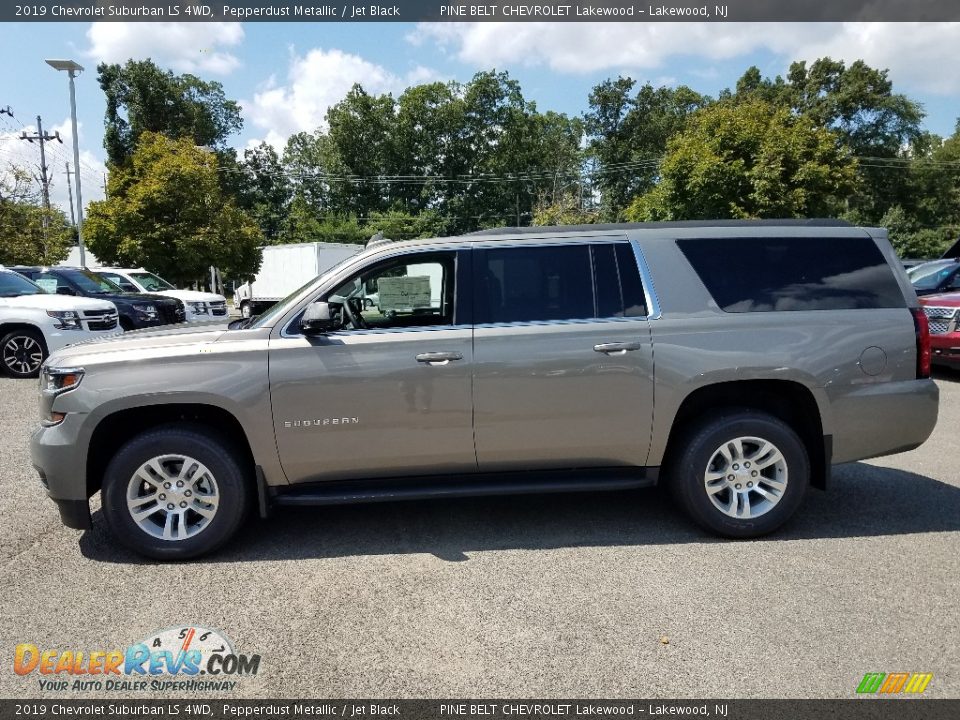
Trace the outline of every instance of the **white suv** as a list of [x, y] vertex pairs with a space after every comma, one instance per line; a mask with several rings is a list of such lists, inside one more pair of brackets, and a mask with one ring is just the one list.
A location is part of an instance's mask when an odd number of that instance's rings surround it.
[[0, 368], [6, 375], [18, 378], [35, 377], [48, 354], [67, 345], [122, 332], [118, 324], [118, 311], [110, 301], [47, 293], [41, 287], [17, 273], [0, 267]]
[[184, 303], [187, 323], [227, 317], [226, 298], [219, 294], [188, 290], [180, 290], [162, 278], [142, 268], [132, 269], [109, 267], [99, 267], [92, 270], [118, 285], [125, 291], [157, 294], [177, 298]]

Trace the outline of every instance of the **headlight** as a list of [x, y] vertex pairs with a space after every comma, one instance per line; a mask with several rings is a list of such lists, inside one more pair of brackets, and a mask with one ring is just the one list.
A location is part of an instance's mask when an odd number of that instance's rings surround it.
[[192, 302], [188, 303], [192, 312], [195, 314], [208, 314], [208, 309], [206, 303], [202, 302]]
[[65, 419], [65, 413], [52, 410], [53, 398], [78, 387], [84, 375], [84, 370], [80, 368], [54, 368], [43, 366], [40, 375], [40, 381], [41, 399], [40, 403], [41, 413], [41, 423], [46, 426], [58, 425]]
[[79, 314], [74, 311], [47, 311], [47, 315], [56, 320], [55, 327], [62, 330], [83, 330]]
[[136, 312], [148, 319], [158, 319], [157, 311], [155, 306], [150, 304], [135, 304], [133, 307]]

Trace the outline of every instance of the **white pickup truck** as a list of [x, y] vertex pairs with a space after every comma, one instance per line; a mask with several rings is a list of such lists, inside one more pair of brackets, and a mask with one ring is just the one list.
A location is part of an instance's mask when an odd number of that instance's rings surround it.
[[91, 270], [97, 273], [119, 286], [123, 290], [129, 292], [148, 293], [173, 297], [183, 301], [187, 322], [195, 322], [223, 318], [227, 317], [226, 299], [223, 295], [191, 290], [181, 290], [157, 275], [143, 268], [96, 267]]
[[0, 368], [8, 376], [18, 378], [36, 377], [43, 362], [50, 353], [71, 344], [122, 332], [118, 324], [117, 308], [109, 301], [45, 292], [41, 287], [19, 274], [0, 266]]

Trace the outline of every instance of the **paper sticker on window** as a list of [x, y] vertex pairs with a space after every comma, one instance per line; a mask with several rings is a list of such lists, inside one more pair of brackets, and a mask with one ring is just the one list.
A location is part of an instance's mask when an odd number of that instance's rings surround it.
[[48, 293], [56, 294], [57, 290], [57, 280], [54, 278], [42, 278], [35, 280], [35, 283]]
[[383, 277], [378, 279], [379, 309], [383, 312], [408, 310], [431, 307], [431, 289], [429, 276], [407, 276], [405, 277]]

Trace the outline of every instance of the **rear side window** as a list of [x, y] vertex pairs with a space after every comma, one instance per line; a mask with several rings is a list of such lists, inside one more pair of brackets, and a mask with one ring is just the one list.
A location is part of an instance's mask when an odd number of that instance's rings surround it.
[[905, 299], [896, 278], [879, 249], [870, 238], [807, 238], [734, 238], [682, 239], [677, 241], [679, 247], [700, 277], [718, 305], [727, 312], [797, 311], [905, 307]]
[[643, 291], [632, 249], [627, 243], [592, 243], [549, 246], [510, 247], [478, 250], [475, 257], [476, 323], [509, 323], [560, 320], [576, 320], [642, 316], [646, 314]]

